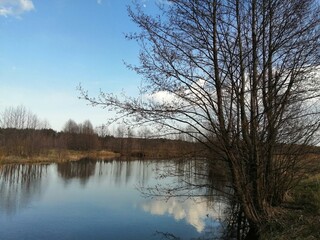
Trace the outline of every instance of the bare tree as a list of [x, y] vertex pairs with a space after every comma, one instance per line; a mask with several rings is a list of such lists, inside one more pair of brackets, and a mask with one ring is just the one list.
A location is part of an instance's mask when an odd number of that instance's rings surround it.
[[66, 134], [64, 135], [66, 143], [68, 148], [78, 150], [89, 150], [97, 148], [99, 144], [98, 141], [98, 135], [94, 133], [93, 126], [89, 120], [86, 120], [82, 123], [77, 124], [74, 120], [70, 119], [65, 123], [64, 130], [63, 130]]
[[95, 128], [95, 132], [99, 135], [98, 136], [103, 138], [109, 135], [110, 135], [110, 130], [109, 132], [108, 126], [107, 126], [103, 124]]
[[129, 14], [133, 21], [141, 28], [141, 32], [128, 35], [128, 39], [137, 40], [141, 47], [139, 66], [128, 66], [144, 77], [145, 85], [140, 98], [119, 98], [113, 94], [103, 93], [96, 98], [89, 97], [87, 92], [82, 90], [82, 96], [93, 104], [113, 109], [143, 123], [153, 122], [163, 132], [188, 134], [208, 147], [215, 157], [224, 160], [228, 166], [236, 199], [240, 204], [254, 235], [265, 221], [273, 217], [274, 210], [283, 200], [285, 194], [296, 182], [301, 161], [305, 155], [306, 145], [316, 144], [319, 138], [319, 74], [319, 27], [320, 19], [319, 2], [312, 0], [246, 0], [242, 1], [214, 0], [171, 0], [159, 6], [160, 14], [156, 16], [147, 15], [139, 5], [135, 10], [129, 9]]
[[20, 105], [16, 107], [9, 107], [4, 110], [1, 115], [1, 119], [0, 123], [2, 128], [6, 128], [27, 129], [31, 129], [48, 128], [49, 126], [48, 122], [46, 121], [42, 121], [38, 118], [36, 114], [32, 113], [29, 109], [29, 112], [24, 105]]
[[89, 134], [90, 135], [94, 134], [94, 131], [92, 123], [91, 124], [90, 120], [85, 120], [82, 125], [81, 133], [85, 134]]
[[6, 150], [7, 154], [11, 154], [23, 156], [29, 156], [40, 153], [45, 147], [45, 141], [42, 135], [39, 130], [42, 129], [49, 129], [49, 122], [40, 120], [35, 114], [28, 110], [22, 105], [20, 105], [16, 107], [9, 107], [4, 110], [1, 115], [0, 127], [5, 129], [3, 137], [3, 145]]
[[69, 119], [66, 123], [63, 129], [64, 132], [71, 133], [79, 133], [79, 128], [78, 124], [74, 121], [75, 120]]

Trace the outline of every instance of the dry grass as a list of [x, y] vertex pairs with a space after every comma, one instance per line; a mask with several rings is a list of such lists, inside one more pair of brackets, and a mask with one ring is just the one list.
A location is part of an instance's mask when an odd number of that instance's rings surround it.
[[320, 173], [308, 176], [310, 177], [304, 180], [291, 191], [290, 196], [284, 206], [282, 214], [274, 221], [269, 223], [262, 234], [262, 239], [271, 239], [278, 240], [297, 239], [306, 240], [320, 239]]
[[36, 156], [29, 157], [13, 156], [8, 156], [0, 155], [0, 164], [6, 164], [29, 163], [48, 163], [59, 162], [76, 161], [85, 158], [104, 159], [108, 159], [112, 158], [119, 157], [119, 155], [113, 152], [103, 150], [87, 151], [60, 150], [59, 150], [53, 149], [55, 150], [50, 150], [45, 153], [40, 154]]

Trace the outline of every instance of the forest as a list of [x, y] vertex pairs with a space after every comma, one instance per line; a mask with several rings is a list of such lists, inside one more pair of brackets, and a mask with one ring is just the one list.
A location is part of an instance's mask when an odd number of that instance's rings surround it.
[[1, 153], [0, 157], [10, 156], [14, 156], [32, 158], [33, 156], [46, 155], [52, 150], [61, 151], [65, 150], [84, 151], [88, 151], [101, 150], [113, 152], [122, 157], [155, 158], [162, 158], [182, 156], [193, 154], [197, 151], [197, 144], [181, 140], [159, 139], [152, 139], [132, 137], [122, 137], [106, 136], [102, 137], [95, 133], [84, 133], [60, 132], [50, 129], [30, 129], [2, 128], [0, 131], [0, 145]]
[[89, 119], [81, 123], [77, 123], [71, 119], [66, 122], [62, 131], [57, 131], [50, 128], [48, 122], [40, 120], [37, 116], [23, 106], [7, 108], [2, 114], [0, 133], [0, 160], [17, 157], [31, 159], [35, 157], [45, 157], [53, 153], [59, 158], [64, 158], [66, 151], [82, 152], [103, 151], [109, 153], [114, 153], [107, 155], [128, 158], [132, 157], [137, 158], [167, 158], [199, 155], [196, 151], [200, 151], [199, 144], [189, 141], [181, 136], [176, 139], [155, 138], [150, 130], [142, 129], [137, 135], [129, 128], [123, 125], [119, 125], [116, 129], [114, 134], [108, 133], [105, 126], [94, 128]]

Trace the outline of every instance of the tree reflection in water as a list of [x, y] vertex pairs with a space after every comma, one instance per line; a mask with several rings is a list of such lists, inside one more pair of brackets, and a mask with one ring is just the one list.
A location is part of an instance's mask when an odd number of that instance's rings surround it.
[[110, 182], [118, 186], [125, 186], [131, 182], [138, 183], [141, 185], [143, 185], [150, 179], [152, 174], [152, 169], [148, 168], [149, 161], [137, 161], [139, 160], [132, 161], [112, 160], [114, 161], [109, 161], [101, 162], [98, 166], [99, 170], [99, 175], [104, 176], [108, 176]]
[[[59, 177], [72, 188], [79, 186], [71, 184], [70, 180], [76, 180], [87, 187], [82, 189], [97, 187], [98, 191], [111, 189], [119, 189], [119, 191], [132, 191], [134, 186], [139, 185], [142, 193], [152, 198], [143, 199], [137, 198], [137, 205], [140, 209], [153, 215], [169, 215], [177, 221], [187, 223], [203, 236], [201, 239], [211, 239], [216, 238], [235, 239], [240, 234], [246, 231], [245, 224], [237, 204], [231, 204], [232, 188], [228, 187], [228, 182], [221, 171], [214, 170], [217, 166], [211, 165], [206, 161], [199, 159], [172, 161], [121, 161], [117, 160], [103, 161], [84, 159], [80, 161], [57, 164], [48, 165], [4, 165], [0, 167], [0, 210], [5, 213], [12, 214], [30, 205], [36, 198], [40, 198], [44, 190], [48, 189], [48, 179], [55, 180]], [[57, 181], [51, 184], [51, 191], [56, 186], [60, 187], [61, 181]], [[173, 236], [170, 232], [163, 236]]]
[[80, 183], [84, 186], [89, 179], [89, 178], [95, 174], [95, 168], [96, 162], [97, 161], [85, 158], [78, 161], [71, 162], [59, 163], [57, 165], [57, 170], [60, 177], [65, 180], [66, 184], [69, 180], [74, 179], [80, 179]]
[[84, 185], [87, 183], [90, 178], [96, 175], [100, 176], [102, 178], [108, 177], [110, 184], [114, 184], [118, 186], [124, 186], [133, 181], [142, 185], [151, 178], [152, 170], [148, 167], [149, 161], [133, 161], [111, 160], [106, 160], [104, 161], [85, 158], [81, 160], [73, 162], [59, 163], [57, 165], [57, 171], [59, 176], [67, 183], [73, 179], [80, 179], [80, 183]]
[[13, 214], [20, 209], [24, 208], [30, 202], [41, 195], [43, 180], [42, 182], [43, 177], [47, 174], [47, 165], [11, 164], [9, 165], [4, 165], [0, 166], [0, 197], [1, 195], [0, 207], [1, 211], [4, 211], [7, 215]]

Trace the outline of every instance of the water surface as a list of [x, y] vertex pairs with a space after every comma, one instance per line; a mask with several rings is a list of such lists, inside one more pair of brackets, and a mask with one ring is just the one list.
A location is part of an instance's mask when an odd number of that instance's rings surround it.
[[43, 165], [5, 165], [0, 167], [0, 239], [124, 239], [128, 240], [141, 239], [163, 239], [164, 235], [173, 235], [183, 239], [196, 239], [214, 234], [218, 234], [220, 223], [225, 205], [219, 201], [209, 204], [206, 199], [201, 197], [184, 199], [176, 197], [168, 199], [145, 197], [140, 191], [147, 187], [165, 184], [172, 184], [178, 179], [172, 178], [157, 178], [158, 174], [157, 169], [163, 169], [166, 165], [165, 161], [84, 161], [70, 163]]

